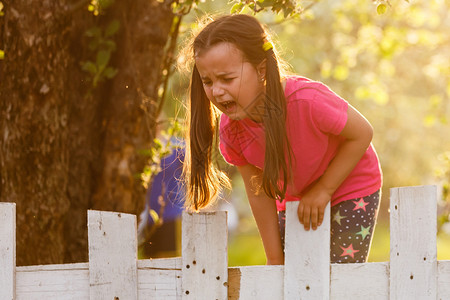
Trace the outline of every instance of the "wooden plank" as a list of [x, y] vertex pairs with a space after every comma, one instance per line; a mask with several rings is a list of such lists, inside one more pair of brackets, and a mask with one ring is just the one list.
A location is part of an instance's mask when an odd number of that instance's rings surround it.
[[[17, 267], [17, 300], [30, 300], [47, 299], [52, 300], [81, 299], [79, 300], [89, 299], [89, 266], [87, 262], [77, 264], [52, 265]], [[331, 264], [331, 274], [330, 299], [347, 299], [350, 295], [354, 299], [389, 299], [389, 262], [380, 263], [350, 264]], [[284, 266], [250, 266], [246, 267], [233, 267], [228, 269], [229, 291], [228, 299], [275, 299], [283, 299]], [[139, 299], [181, 299], [181, 258], [138, 260]], [[450, 300], [450, 261], [438, 261], [439, 282], [437, 299]]]
[[343, 264], [331, 264], [331, 276], [330, 299], [353, 299], [378, 300], [389, 299], [389, 262], [383, 262], [379, 263], [365, 263]]
[[16, 276], [15, 272], [16, 264], [16, 207], [15, 203], [0, 203], [0, 299], [4, 299], [8, 300], [15, 299], [15, 292]]
[[450, 260], [446, 260], [448, 261], [438, 261], [438, 295], [437, 299], [442, 300], [450, 300]]
[[228, 293], [228, 299], [238, 300], [236, 299], [255, 300], [271, 300], [282, 299], [283, 295], [284, 273], [284, 266], [247, 266], [245, 267], [234, 267], [228, 269], [228, 278], [229, 282]]
[[175, 258], [160, 259], [138, 260], [138, 298], [141, 299], [164, 300], [181, 299], [181, 265], [182, 267], [181, 257]]
[[437, 190], [436, 186], [420, 186], [416, 187], [391, 188], [391, 192], [390, 215], [391, 213], [390, 226], [390, 299], [436, 299], [437, 295], [437, 264], [436, 229], [437, 215], [436, 211], [437, 199]]
[[[343, 264], [331, 264], [330, 299], [372, 299], [376, 300], [389, 299], [389, 262], [381, 262], [379, 263]], [[243, 299], [249, 300], [255, 299], [265, 299], [269, 300], [278, 299], [283, 299], [284, 266], [249, 266], [247, 267], [233, 267], [229, 268], [229, 281], [228, 300]]]
[[303, 225], [298, 221], [297, 210], [299, 201], [287, 202], [286, 209], [285, 257], [284, 279], [284, 299], [329, 299], [330, 293], [330, 205], [328, 204], [325, 211], [324, 220], [321, 226], [314, 230], [305, 231]]
[[120, 213], [95, 211], [92, 210], [88, 212], [88, 235], [89, 247], [90, 299], [95, 300], [110, 299], [137, 299], [137, 249], [136, 216], [134, 215]]
[[85, 300], [89, 299], [89, 267], [88, 263], [79, 263], [75, 264], [47, 265], [17, 267], [17, 287], [16, 292], [17, 296], [17, 300], [39, 300], [43, 299], [50, 300], [63, 300], [76, 299]]
[[[30, 300], [47, 299], [51, 300], [70, 299], [89, 299], [89, 263], [79, 263], [77, 264], [45, 265], [18, 267], [16, 268], [17, 276], [17, 299]], [[138, 279], [139, 299], [181, 299], [181, 257], [177, 258], [164, 259], [138, 260]]]
[[228, 273], [227, 234], [227, 227], [226, 212], [216, 212], [190, 213], [184, 212], [182, 216], [182, 299], [227, 299]]

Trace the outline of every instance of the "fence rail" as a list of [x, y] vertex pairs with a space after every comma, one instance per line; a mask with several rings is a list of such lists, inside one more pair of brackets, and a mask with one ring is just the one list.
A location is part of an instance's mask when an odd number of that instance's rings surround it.
[[228, 267], [226, 212], [214, 212], [195, 214], [184, 213], [182, 224], [182, 257], [166, 259], [137, 260], [136, 216], [112, 212], [88, 211], [89, 263], [16, 267], [15, 251], [15, 203], [0, 203], [0, 299], [106, 299], [110, 300], [149, 299], [307, 299], [397, 299], [450, 299], [450, 261], [437, 261], [436, 236], [437, 187], [433, 186], [391, 188], [390, 213], [391, 246], [389, 262], [352, 264], [330, 264], [329, 256], [330, 212], [328, 206], [323, 224], [315, 231], [305, 231], [295, 216], [297, 202], [287, 203], [285, 266], [260, 266]]

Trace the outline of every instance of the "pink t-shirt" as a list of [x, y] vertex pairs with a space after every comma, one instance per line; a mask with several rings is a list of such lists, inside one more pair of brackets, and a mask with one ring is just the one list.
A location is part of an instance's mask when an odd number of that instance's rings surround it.
[[[326, 85], [298, 76], [288, 76], [286, 80], [285, 94], [287, 101], [287, 116], [286, 127], [293, 154], [293, 160], [291, 166], [293, 173], [293, 182], [287, 188], [286, 201], [300, 200], [295, 195], [300, 195], [308, 189], [324, 173], [331, 161], [335, 156], [338, 148], [345, 139], [339, 136], [347, 121], [347, 113], [348, 103], [329, 89]], [[265, 152], [265, 140], [264, 129], [261, 123], [257, 123], [248, 118], [241, 120], [232, 120], [222, 113], [220, 124], [220, 150], [223, 156], [228, 163], [239, 166], [247, 164], [251, 164], [263, 170]], [[332, 196], [331, 205], [335, 205], [346, 200], [367, 196], [380, 189], [382, 182], [382, 176], [377, 154], [371, 144], [361, 159], [350, 174]], [[285, 201], [281, 202], [277, 201], [278, 210], [285, 210]]]

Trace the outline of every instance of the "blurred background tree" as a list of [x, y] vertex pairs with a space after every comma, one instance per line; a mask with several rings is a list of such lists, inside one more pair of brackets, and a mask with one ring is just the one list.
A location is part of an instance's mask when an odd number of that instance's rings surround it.
[[[325, 83], [363, 113], [373, 126], [375, 131], [373, 142], [379, 155], [384, 175], [383, 199], [369, 261], [389, 261], [389, 187], [436, 184], [442, 187], [443, 195], [439, 204], [439, 222], [441, 230], [438, 236], [438, 259], [450, 259], [450, 242], [448, 225], [450, 167], [448, 150], [450, 146], [449, 130], [450, 104], [450, 1], [436, 0], [423, 2], [346, 0], [330, 1], [304, 1], [298, 9], [298, 14], [285, 18], [283, 11], [277, 14], [267, 11], [260, 12], [255, 16], [266, 24], [273, 33], [284, 58], [292, 67], [293, 72]], [[230, 197], [241, 218], [240, 230], [234, 235], [229, 248], [231, 265], [264, 264], [265, 258], [245, 196], [239, 175], [233, 179], [234, 189]], [[254, 7], [245, 7], [239, 3], [254, 1], [235, 1], [226, 5], [218, 1], [202, 3], [194, 12], [198, 17], [208, 13], [226, 13], [232, 10], [243, 9], [242, 13], [254, 14]], [[177, 74], [173, 79], [171, 89], [175, 99], [183, 99], [187, 84], [186, 78]], [[188, 20], [196, 27], [195, 16], [188, 16]], [[182, 100], [166, 102], [171, 105]], [[189, 22], [183, 28], [188, 32]]]

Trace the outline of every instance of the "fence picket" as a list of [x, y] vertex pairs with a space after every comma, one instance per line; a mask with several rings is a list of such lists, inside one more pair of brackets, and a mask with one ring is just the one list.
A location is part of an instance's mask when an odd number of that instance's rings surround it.
[[184, 212], [182, 216], [182, 299], [216, 299], [223, 300], [227, 299], [228, 283], [228, 266], [227, 243], [227, 217], [226, 212], [222, 211], [218, 212], [207, 212], [195, 214]]
[[437, 191], [435, 186], [416, 186], [418, 187], [394, 188], [391, 189], [391, 194], [390, 211], [391, 215], [390, 230], [390, 299], [436, 299], [437, 295], [437, 259], [436, 236], [437, 215], [436, 211], [437, 203]]
[[321, 226], [314, 230], [305, 231], [303, 225], [298, 221], [297, 210], [299, 202], [286, 202], [286, 209], [285, 257], [284, 278], [284, 299], [329, 299], [330, 293], [330, 205], [328, 204], [325, 211], [324, 220]]
[[15, 299], [15, 283], [16, 275], [15, 277], [16, 259], [16, 205], [13, 203], [0, 203], [0, 299], [12, 300]]
[[137, 247], [136, 216], [127, 214], [119, 213], [95, 211], [88, 211], [89, 265], [90, 299], [95, 300], [107, 299], [110, 300], [128, 299], [132, 300], [137, 298]]

